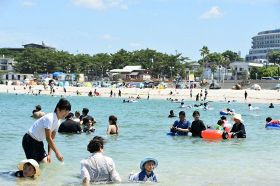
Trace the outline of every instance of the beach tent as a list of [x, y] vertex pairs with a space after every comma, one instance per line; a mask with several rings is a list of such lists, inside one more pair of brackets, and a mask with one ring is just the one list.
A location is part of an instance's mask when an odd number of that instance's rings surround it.
[[65, 73], [61, 72], [55, 72], [51, 75], [53, 75], [53, 77], [57, 77]]
[[86, 87], [92, 87], [92, 84], [89, 82], [85, 82], [84, 85]]
[[261, 89], [260, 85], [256, 84], [252, 85], [251, 89], [256, 90], [261, 90]]

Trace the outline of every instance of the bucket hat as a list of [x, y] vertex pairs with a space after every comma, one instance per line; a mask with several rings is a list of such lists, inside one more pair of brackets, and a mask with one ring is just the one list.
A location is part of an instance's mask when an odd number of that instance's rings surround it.
[[240, 122], [244, 122], [243, 121], [241, 114], [234, 114], [232, 118], [232, 119], [236, 119], [240, 121]]
[[39, 165], [36, 160], [32, 159], [25, 159], [27, 160], [22, 160], [18, 165], [18, 167], [19, 171], [23, 171], [24, 164], [29, 163], [35, 168], [35, 173], [34, 175], [35, 177], [40, 175], [40, 172]]
[[156, 159], [152, 158], [146, 158], [142, 160], [140, 164], [140, 169], [143, 170], [144, 170], [144, 167], [145, 163], [150, 162], [148, 161], [153, 161], [155, 165], [155, 169], [158, 165], [158, 161]]

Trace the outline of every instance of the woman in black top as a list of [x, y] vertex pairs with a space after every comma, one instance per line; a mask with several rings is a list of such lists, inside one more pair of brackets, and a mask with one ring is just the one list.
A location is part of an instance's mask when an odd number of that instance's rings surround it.
[[232, 138], [236, 137], [239, 138], [246, 138], [246, 133], [244, 124], [242, 123], [243, 121], [240, 114], [235, 114], [233, 117], [233, 119], [235, 123], [232, 128], [230, 132], [232, 133]]
[[194, 111], [193, 113], [194, 121], [193, 121], [191, 126], [190, 131], [191, 132], [193, 137], [202, 137], [201, 134], [202, 131], [205, 130], [206, 130], [206, 128], [202, 120], [200, 120], [200, 115], [199, 111]]

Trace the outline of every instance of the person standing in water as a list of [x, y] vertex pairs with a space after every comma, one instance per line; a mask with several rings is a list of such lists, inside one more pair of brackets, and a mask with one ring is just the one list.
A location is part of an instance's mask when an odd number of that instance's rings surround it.
[[111, 158], [104, 155], [104, 140], [103, 138], [99, 136], [95, 136], [89, 143], [87, 146], [87, 150], [92, 154], [86, 159], [81, 160], [81, 175], [83, 183], [83, 184], [88, 185], [92, 182], [121, 182], [121, 179], [118, 172], [117, 172], [114, 161]]
[[118, 134], [119, 128], [117, 124], [117, 117], [113, 116], [115, 115], [110, 115], [112, 116], [109, 116], [109, 124], [107, 130], [107, 134], [109, 135], [114, 134]]
[[194, 111], [193, 114], [194, 121], [193, 121], [191, 126], [189, 130], [192, 134], [193, 137], [202, 137], [201, 134], [202, 131], [205, 130], [206, 130], [206, 128], [202, 120], [200, 120], [200, 115], [199, 111]]
[[230, 132], [232, 133], [232, 138], [236, 137], [239, 138], [246, 138], [246, 135], [245, 126], [244, 126], [242, 118], [240, 114], [235, 114], [232, 119], [233, 119], [233, 120], [235, 123], [232, 128]]
[[[64, 158], [63, 158], [55, 144], [54, 139], [58, 130], [60, 123], [60, 119], [64, 119], [69, 113], [71, 109], [71, 104], [67, 99], [60, 99], [55, 108], [53, 113], [49, 113], [37, 120], [35, 122], [28, 131], [23, 137], [22, 141], [22, 145], [27, 159], [33, 159], [40, 163], [40, 162], [49, 163], [51, 162], [51, 150], [53, 150], [56, 156], [59, 161], [63, 162]], [[48, 144], [48, 153], [45, 152], [43, 141], [46, 140]]]

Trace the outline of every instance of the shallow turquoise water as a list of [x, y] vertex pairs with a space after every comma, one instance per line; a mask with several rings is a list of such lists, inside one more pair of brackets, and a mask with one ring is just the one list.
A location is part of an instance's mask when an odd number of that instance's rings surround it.
[[[57, 161], [53, 154], [53, 164], [42, 167], [42, 175], [36, 180], [18, 180], [5, 176], [0, 176], [0, 185], [81, 185], [80, 175], [80, 160], [87, 157], [90, 153], [85, 149], [89, 141], [94, 135], [100, 135], [106, 138], [105, 154], [113, 158], [117, 168], [124, 182], [117, 185], [139, 185], [127, 183], [127, 178], [130, 172], [139, 172], [139, 163], [144, 157], [151, 156], [158, 159], [160, 165], [154, 170], [159, 181], [158, 185], [171, 186], [192, 185], [265, 185], [279, 185], [280, 178], [279, 174], [280, 162], [279, 154], [280, 130], [264, 130], [264, 121], [267, 116], [271, 116], [276, 119], [280, 119], [279, 112], [280, 105], [276, 105], [274, 109], [267, 109], [269, 103], [265, 104], [253, 104], [261, 110], [249, 112], [245, 103], [234, 103], [230, 105], [220, 102], [210, 104], [215, 110], [207, 111], [201, 111], [201, 118], [206, 124], [211, 125], [215, 124], [219, 118], [219, 111], [227, 107], [231, 107], [237, 112], [244, 114], [245, 125], [247, 134], [247, 138], [243, 140], [232, 140], [213, 142], [191, 137], [173, 137], [165, 135], [169, 127], [175, 120], [167, 118], [170, 109], [174, 109], [175, 113], [179, 112], [178, 104], [171, 103], [164, 100], [141, 100], [137, 103], [122, 103], [121, 99], [79, 97], [68, 97], [72, 105], [72, 111], [79, 110], [86, 106], [97, 121], [95, 133], [90, 135], [83, 134], [77, 135], [65, 135], [57, 134], [56, 143], [65, 160], [64, 165]], [[45, 112], [52, 112], [60, 97], [0, 94], [0, 114], [1, 118], [0, 127], [0, 172], [12, 170], [16, 170], [16, 166], [19, 161], [25, 158], [21, 143], [22, 137], [34, 121], [30, 116], [35, 105], [40, 104]], [[108, 116], [112, 114], [117, 115], [120, 128], [120, 136], [106, 136], [106, 132]], [[191, 115], [193, 110], [186, 110], [188, 118], [192, 120]]]

